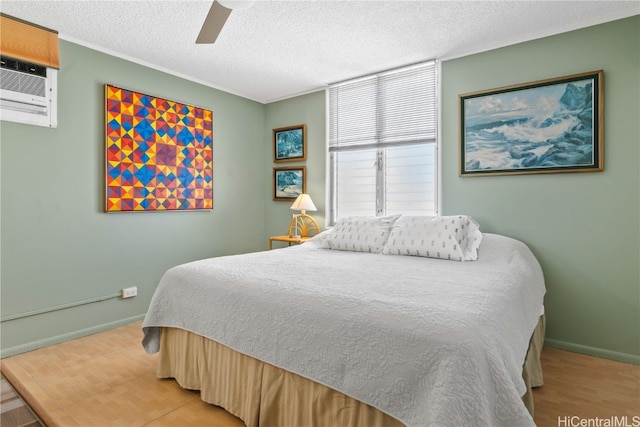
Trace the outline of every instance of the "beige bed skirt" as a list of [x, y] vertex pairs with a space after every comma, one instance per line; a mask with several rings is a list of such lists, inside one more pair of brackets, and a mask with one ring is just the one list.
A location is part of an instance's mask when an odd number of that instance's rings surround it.
[[[222, 407], [242, 420], [247, 427], [270, 426], [290, 427], [307, 426], [402, 427], [401, 422], [377, 409], [358, 401], [328, 387], [242, 354], [216, 342], [193, 333], [174, 328], [163, 328], [157, 374], [158, 378], [174, 378], [184, 389], [199, 390], [203, 401]], [[532, 338], [523, 371], [523, 377], [528, 388], [523, 401], [533, 415], [533, 401], [530, 388], [543, 385], [540, 359], [545, 327], [545, 319], [542, 315]]]

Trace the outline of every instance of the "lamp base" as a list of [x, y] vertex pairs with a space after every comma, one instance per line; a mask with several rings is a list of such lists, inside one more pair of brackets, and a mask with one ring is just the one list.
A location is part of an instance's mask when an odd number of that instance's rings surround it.
[[314, 235], [320, 232], [319, 226], [316, 220], [307, 214], [299, 214], [294, 216], [289, 227], [289, 236], [294, 237], [309, 237]]

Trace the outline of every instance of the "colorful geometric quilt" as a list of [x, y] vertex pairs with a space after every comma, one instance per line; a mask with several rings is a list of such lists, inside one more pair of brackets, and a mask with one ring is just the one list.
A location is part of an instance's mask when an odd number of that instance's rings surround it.
[[155, 97], [105, 84], [106, 104], [106, 212], [131, 211], [186, 210], [213, 209], [213, 111]]

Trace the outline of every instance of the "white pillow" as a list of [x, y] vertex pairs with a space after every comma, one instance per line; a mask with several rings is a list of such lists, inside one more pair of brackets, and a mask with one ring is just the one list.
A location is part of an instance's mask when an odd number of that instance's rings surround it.
[[341, 218], [336, 224], [326, 242], [328, 247], [332, 249], [350, 251], [380, 253], [390, 233], [391, 227], [400, 215], [383, 217], [360, 216]]
[[327, 244], [326, 243], [327, 238], [329, 237], [332, 231], [332, 230], [328, 229], [320, 232], [316, 234], [310, 239], [306, 242], [312, 242], [316, 243], [319, 247], [323, 247], [328, 248]]
[[469, 216], [459, 215], [457, 216], [439, 216], [435, 217], [423, 216], [403, 216], [395, 222], [382, 252], [383, 254], [400, 255], [409, 255], [461, 261], [477, 260], [477, 250], [482, 239], [482, 234], [477, 223]]

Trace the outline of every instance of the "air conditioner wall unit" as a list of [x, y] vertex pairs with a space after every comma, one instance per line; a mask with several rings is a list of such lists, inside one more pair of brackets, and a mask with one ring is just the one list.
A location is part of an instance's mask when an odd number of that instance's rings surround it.
[[55, 69], [2, 56], [0, 63], [0, 120], [56, 128], [57, 124], [57, 70]]

